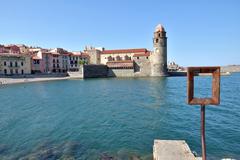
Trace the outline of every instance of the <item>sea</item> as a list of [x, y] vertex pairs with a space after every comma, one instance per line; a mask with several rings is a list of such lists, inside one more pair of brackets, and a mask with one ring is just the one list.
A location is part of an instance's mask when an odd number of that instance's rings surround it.
[[[187, 77], [165, 77], [161, 78], [106, 78], [75, 80], [68, 80], [19, 84], [5, 85], [0, 85], [0, 160], [25, 160], [29, 159], [44, 160], [66, 159], [87, 160], [94, 160], [98, 159], [103, 160], [114, 159], [123, 160], [134, 159], [148, 160], [152, 159], [153, 147], [153, 143], [155, 139], [167, 140], [185, 140], [195, 155], [201, 156], [200, 111], [200, 106], [197, 105], [193, 106], [187, 104]], [[210, 105], [206, 107], [206, 138], [207, 158], [211, 160], [227, 158], [240, 160], [240, 73], [234, 73], [228, 76], [221, 76], [220, 95], [220, 105], [216, 106]], [[211, 96], [211, 77], [205, 76], [201, 77], [195, 77], [195, 96], [203, 98]]]

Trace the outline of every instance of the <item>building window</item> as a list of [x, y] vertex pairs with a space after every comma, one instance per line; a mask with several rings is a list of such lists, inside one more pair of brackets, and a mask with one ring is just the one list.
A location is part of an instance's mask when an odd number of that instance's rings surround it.
[[120, 55], [119, 57], [118, 55], [116, 58], [117, 61], [120, 61], [121, 59]]
[[148, 57], [147, 55], [146, 59], [150, 58]]
[[34, 64], [39, 64], [41, 62], [38, 60], [34, 60]]
[[113, 59], [110, 55], [108, 58], [108, 61], [112, 61]]
[[4, 62], [4, 66], [8, 65], [7, 64], [5, 60]]
[[59, 64], [57, 64], [57, 68], [59, 68]]
[[136, 58], [139, 59], [139, 57]]
[[19, 66], [18, 65], [17, 61], [16, 63], [15, 61], [15, 67]]
[[13, 74], [13, 69], [10, 69], [10, 74]]
[[158, 41], [160, 40], [156, 39], [156, 43], [158, 43]]
[[18, 74], [18, 69], [15, 69], [15, 73]]
[[10, 67], [12, 67], [12, 62], [10, 62]]
[[23, 62], [21, 62], [21, 66], [23, 66]]
[[4, 69], [4, 74], [7, 74], [7, 69]]
[[55, 64], [53, 64], [53, 68], [55, 68]]
[[130, 57], [127, 55], [125, 55], [124, 59], [126, 60], [130, 60]]
[[59, 60], [57, 58], [57, 63], [59, 63]]
[[55, 59], [53, 59], [53, 63], [55, 63]]
[[21, 70], [21, 74], [24, 74], [24, 70]]

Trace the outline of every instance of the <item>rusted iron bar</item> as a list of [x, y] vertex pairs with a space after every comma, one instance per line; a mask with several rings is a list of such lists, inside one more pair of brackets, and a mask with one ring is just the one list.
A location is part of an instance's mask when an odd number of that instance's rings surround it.
[[205, 135], [205, 105], [201, 105], [201, 141], [202, 145], [201, 143], [202, 147], [202, 160], [206, 160], [206, 150]]

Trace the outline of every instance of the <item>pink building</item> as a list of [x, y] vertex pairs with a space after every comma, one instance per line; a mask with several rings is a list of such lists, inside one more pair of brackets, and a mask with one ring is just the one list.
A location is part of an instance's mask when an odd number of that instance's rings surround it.
[[32, 63], [31, 68], [32, 66], [32, 73], [51, 73], [55, 71], [56, 73], [56, 70], [54, 70], [56, 65], [55, 63], [52, 63], [56, 61], [57, 62], [55, 58], [53, 57], [57, 57], [55, 55], [50, 52], [49, 52], [45, 50], [46, 51], [42, 50], [44, 51], [40, 51], [36, 53], [32, 56]]
[[55, 49], [50, 51], [44, 50], [39, 51], [32, 56], [32, 72], [35, 73], [64, 73], [68, 71], [69, 67], [68, 63], [69, 59], [69, 53], [66, 51], [62, 49]]
[[4, 52], [7, 53], [20, 54], [20, 48], [18, 46], [14, 45], [9, 45], [4, 47]]

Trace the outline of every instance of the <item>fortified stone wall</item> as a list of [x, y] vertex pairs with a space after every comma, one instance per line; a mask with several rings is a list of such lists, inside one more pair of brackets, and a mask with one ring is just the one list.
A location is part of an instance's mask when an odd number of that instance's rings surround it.
[[96, 78], [107, 77], [108, 75], [108, 67], [105, 65], [84, 65], [84, 78]]
[[147, 60], [146, 57], [139, 57], [139, 59], [134, 59], [134, 73], [135, 71], [134, 76], [137, 77], [143, 77], [150, 76], [151, 74], [151, 64], [148, 58]]
[[108, 77], [134, 77], [134, 69], [109, 69], [108, 72]]

